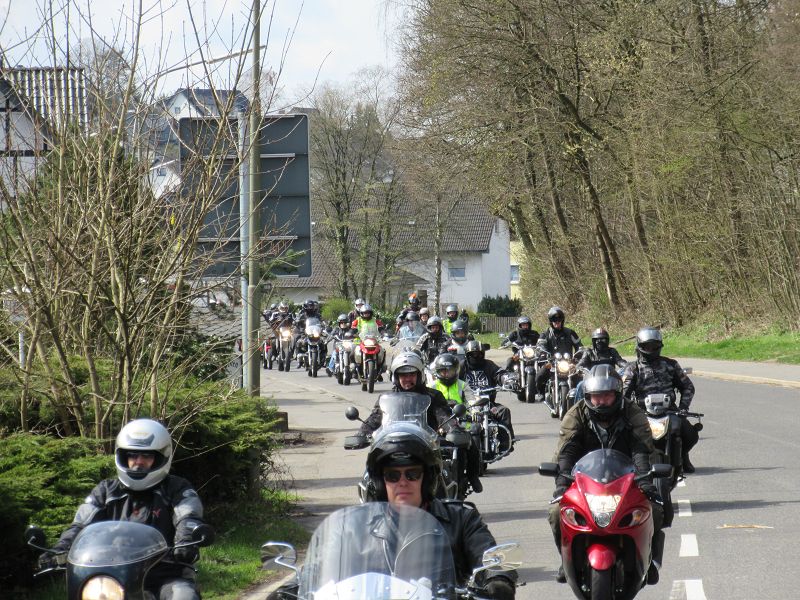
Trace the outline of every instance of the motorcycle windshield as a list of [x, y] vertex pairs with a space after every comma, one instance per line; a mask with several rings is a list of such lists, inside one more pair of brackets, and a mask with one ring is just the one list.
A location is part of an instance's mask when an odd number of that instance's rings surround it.
[[396, 424], [409, 423], [435, 434], [428, 424], [427, 417], [427, 412], [430, 405], [430, 396], [413, 392], [391, 392], [383, 394], [379, 397], [379, 406], [382, 413], [382, 418], [380, 431]]
[[600, 483], [607, 483], [618, 479], [630, 473], [635, 473], [635, 467], [630, 457], [619, 451], [605, 448], [592, 451], [588, 453], [577, 462], [573, 468], [572, 473], [573, 478], [580, 473]]
[[124, 521], [104, 521], [88, 525], [83, 529], [75, 539], [68, 554], [68, 562], [78, 566], [105, 567], [134, 563], [163, 554], [169, 549], [163, 536], [156, 528], [139, 523]]
[[303, 600], [385, 600], [401, 598], [409, 600], [429, 600], [433, 598], [454, 598], [455, 576], [448, 535], [432, 515], [417, 508], [406, 506], [392, 506], [387, 503], [370, 502], [338, 510], [327, 517], [314, 533], [308, 547], [307, 557], [300, 576], [298, 597]]

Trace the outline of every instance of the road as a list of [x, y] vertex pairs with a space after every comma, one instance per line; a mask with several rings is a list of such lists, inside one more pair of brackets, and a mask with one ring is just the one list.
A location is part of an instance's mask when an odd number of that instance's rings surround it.
[[[673, 526], [668, 531], [660, 584], [643, 589], [637, 597], [643, 600], [754, 600], [776, 600], [798, 596], [791, 578], [774, 577], [781, 556], [797, 556], [793, 541], [800, 538], [800, 523], [790, 512], [800, 500], [800, 442], [795, 430], [800, 420], [800, 391], [796, 388], [735, 382], [694, 375], [697, 392], [692, 409], [706, 413], [705, 428], [692, 457], [698, 471], [674, 492], [673, 499], [678, 508]], [[356, 428], [344, 418], [344, 409], [352, 403], [366, 416], [380, 392], [389, 389], [388, 383], [379, 383], [373, 396], [361, 391], [359, 386], [343, 387], [324, 375], [310, 379], [302, 370], [285, 373], [262, 371], [262, 394], [274, 397], [281, 410], [288, 411], [290, 429], [302, 432], [305, 442], [285, 449], [281, 455], [310, 527], [334, 509], [357, 502], [355, 483], [363, 470], [366, 451], [344, 451], [341, 441]], [[546, 516], [554, 482], [537, 474], [538, 463], [551, 460], [559, 427], [542, 405], [524, 405], [508, 393], [497, 399], [511, 408], [518, 441], [516, 452], [492, 467], [484, 480], [484, 493], [468, 497], [477, 505], [498, 541], [520, 541], [527, 557], [519, 578], [527, 584], [518, 589], [517, 599], [571, 599], [570, 588], [553, 580], [558, 560]], [[797, 566], [789, 564], [788, 573], [797, 573]]]

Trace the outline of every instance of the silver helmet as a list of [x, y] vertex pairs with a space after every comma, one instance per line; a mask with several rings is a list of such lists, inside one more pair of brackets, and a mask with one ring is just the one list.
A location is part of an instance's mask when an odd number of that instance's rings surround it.
[[[142, 491], [153, 487], [161, 482], [169, 472], [173, 456], [173, 452], [171, 436], [165, 427], [156, 421], [149, 419], [138, 419], [130, 422], [121, 429], [116, 439], [115, 462], [118, 478], [125, 487], [135, 491]], [[151, 468], [145, 471], [131, 469], [128, 465], [128, 457], [129, 453], [152, 453], [155, 459]]]

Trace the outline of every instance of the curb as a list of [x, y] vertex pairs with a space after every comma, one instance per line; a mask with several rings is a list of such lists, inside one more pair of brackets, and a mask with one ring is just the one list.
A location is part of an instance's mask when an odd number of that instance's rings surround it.
[[295, 572], [291, 572], [278, 581], [261, 584], [238, 597], [238, 600], [265, 600], [269, 594], [291, 581], [295, 576]]
[[692, 375], [728, 381], [779, 386], [783, 387], [800, 389], [800, 381], [795, 381], [753, 376], [704, 371], [700, 370], [693, 370]]

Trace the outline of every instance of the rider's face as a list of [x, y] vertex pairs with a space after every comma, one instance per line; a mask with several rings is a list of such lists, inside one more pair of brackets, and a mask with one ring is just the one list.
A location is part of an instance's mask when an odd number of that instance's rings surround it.
[[155, 461], [155, 455], [151, 452], [129, 452], [127, 455], [127, 460], [128, 468], [135, 471], [149, 471], [152, 467]]
[[411, 372], [407, 373], [398, 373], [397, 376], [398, 384], [401, 389], [405, 391], [411, 390], [416, 386], [418, 375], [416, 372]]
[[384, 477], [384, 481], [386, 486], [388, 500], [390, 504], [399, 504], [420, 507], [422, 504], [422, 481], [423, 477], [417, 477], [413, 482], [407, 479], [406, 472], [412, 471], [412, 475], [418, 475], [421, 470], [421, 466], [409, 466], [407, 467], [387, 467], [384, 471], [400, 472], [402, 475], [397, 481], [393, 483], [389, 481]]
[[606, 391], [604, 392], [599, 392], [591, 394], [590, 399], [593, 406], [600, 408], [609, 407], [613, 405], [616, 398], [616, 395], [614, 391]]
[[436, 325], [432, 325], [430, 328], [430, 332], [435, 335], [437, 335], [441, 332], [441, 328], [438, 324]]

